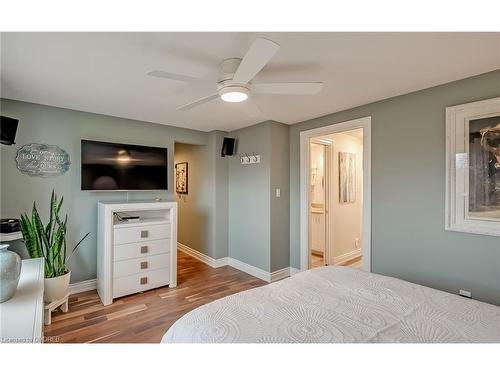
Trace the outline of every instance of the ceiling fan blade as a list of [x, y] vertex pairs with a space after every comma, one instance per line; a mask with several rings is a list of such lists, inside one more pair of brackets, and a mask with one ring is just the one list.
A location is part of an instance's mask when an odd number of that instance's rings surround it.
[[178, 110], [183, 111], [188, 110], [194, 107], [208, 102], [217, 98], [219, 98], [219, 94], [217, 93], [207, 96], [177, 108]]
[[272, 94], [295, 95], [314, 95], [319, 93], [323, 87], [323, 82], [296, 82], [294, 83], [264, 83], [252, 84], [251, 89], [252, 92], [258, 94]]
[[147, 72], [147, 75], [154, 77], [167, 79], [186, 82], [194, 82], [203, 81], [203, 79], [186, 75], [169, 72], [158, 70], [154, 70]]
[[233, 79], [235, 82], [244, 84], [249, 82], [271, 59], [280, 47], [279, 45], [269, 40], [262, 38], [257, 38], [253, 43], [243, 58], [239, 66], [234, 75]]

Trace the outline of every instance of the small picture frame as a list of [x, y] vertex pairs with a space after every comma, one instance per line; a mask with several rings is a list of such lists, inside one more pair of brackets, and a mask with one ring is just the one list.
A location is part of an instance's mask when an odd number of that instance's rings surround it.
[[183, 162], [175, 164], [176, 186], [176, 193], [181, 194], [188, 194], [188, 163], [186, 162]]

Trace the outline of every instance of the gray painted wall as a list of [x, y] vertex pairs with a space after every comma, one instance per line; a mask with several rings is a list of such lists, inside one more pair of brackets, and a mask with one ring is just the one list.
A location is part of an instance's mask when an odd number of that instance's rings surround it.
[[215, 258], [222, 258], [228, 256], [228, 194], [229, 182], [228, 163], [229, 157], [221, 157], [220, 152], [222, 148], [223, 140], [227, 133], [219, 131], [214, 131], [210, 133], [209, 144], [209, 159], [212, 165], [209, 169], [215, 172], [210, 176], [212, 184], [215, 188], [213, 192], [213, 197], [215, 210], [212, 211], [212, 230], [214, 234], [214, 238]]
[[[271, 205], [271, 272], [288, 267], [289, 265], [289, 227], [289, 177], [289, 126], [281, 123], [273, 123], [270, 125], [271, 137], [271, 142], [270, 146], [271, 150], [271, 179], [270, 183], [271, 187], [270, 195]], [[276, 188], [281, 188], [281, 196], [276, 198]]]
[[220, 156], [223, 138], [227, 133], [214, 130], [208, 134], [207, 145], [200, 146], [181, 143], [175, 143], [175, 163], [188, 161], [188, 195], [177, 195], [179, 224], [178, 229], [178, 241], [215, 259], [223, 258], [228, 256], [228, 172], [227, 159]]
[[500, 96], [500, 69], [493, 72], [378, 102], [293, 125], [290, 130], [290, 258], [292, 267], [300, 267], [299, 240], [300, 189], [299, 172], [300, 168], [299, 143], [300, 131], [372, 115], [372, 271], [378, 273], [392, 276], [455, 293], [460, 289], [471, 290], [474, 298], [500, 305], [500, 238], [489, 236], [444, 231], [445, 209], [445, 107]]
[[229, 158], [229, 188], [228, 192], [229, 202], [228, 250], [229, 256], [259, 268], [266, 271], [271, 270], [270, 257], [271, 236], [270, 231], [270, 162], [271, 158], [270, 141], [270, 124], [266, 122], [229, 133], [229, 137], [238, 138], [237, 153], [261, 154], [261, 164], [241, 165], [239, 157], [235, 156]]
[[197, 250], [205, 254], [215, 258], [215, 250], [213, 246], [211, 229], [209, 225], [210, 217], [212, 209], [212, 203], [213, 188], [207, 175], [208, 165], [208, 146], [191, 145], [180, 143], [175, 143], [175, 163], [188, 162], [188, 194], [177, 194], [176, 199], [178, 203], [178, 242]]
[[[68, 247], [72, 245], [87, 232], [92, 232], [82, 245], [78, 253], [71, 259], [72, 282], [96, 278], [96, 244], [97, 202], [102, 200], [109, 201], [122, 201], [127, 198], [126, 193], [108, 192], [80, 192], [80, 139], [90, 139], [165, 147], [169, 149], [169, 190], [161, 192], [145, 192], [129, 193], [130, 200], [152, 199], [158, 197], [168, 200], [174, 200], [173, 154], [175, 141], [193, 144], [208, 144], [210, 134], [197, 131], [82, 112], [2, 99], [0, 103], [1, 114], [20, 119], [16, 140], [17, 146], [1, 146], [1, 208], [0, 213], [2, 217], [17, 217], [23, 212], [30, 212], [34, 200], [45, 218], [51, 190], [55, 188], [57, 193], [64, 196], [65, 200], [63, 211], [68, 212]], [[16, 151], [20, 146], [33, 142], [59, 145], [68, 152], [72, 163], [70, 169], [65, 175], [55, 178], [45, 178], [31, 177], [21, 174], [16, 168], [15, 159]], [[11, 245], [22, 254], [24, 247], [20, 242]]]
[[[229, 256], [269, 272], [288, 267], [289, 261], [289, 164], [288, 150], [289, 146], [288, 126], [274, 121], [269, 121], [232, 132], [230, 136], [238, 139], [238, 154], [261, 154], [261, 164], [241, 165], [239, 157], [229, 158]], [[275, 197], [275, 188], [281, 188], [281, 198]]]

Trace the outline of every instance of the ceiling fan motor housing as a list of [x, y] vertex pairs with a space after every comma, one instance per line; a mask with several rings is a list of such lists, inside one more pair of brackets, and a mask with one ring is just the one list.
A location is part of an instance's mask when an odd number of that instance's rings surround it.
[[242, 98], [246, 98], [250, 95], [249, 85], [235, 82], [233, 80], [234, 75], [241, 62], [241, 58], [231, 58], [223, 61], [220, 65], [220, 74], [218, 83], [217, 88], [218, 88], [218, 92], [222, 99], [226, 101], [232, 101], [234, 100], [227, 100], [226, 94], [231, 94], [238, 93], [242, 95], [237, 95], [240, 99], [235, 101], [241, 101], [241, 97]]
[[220, 65], [220, 71], [218, 83], [220, 84], [224, 82], [225, 81], [232, 81], [234, 75], [242, 60], [243, 59], [237, 58], [231, 58], [224, 60]]

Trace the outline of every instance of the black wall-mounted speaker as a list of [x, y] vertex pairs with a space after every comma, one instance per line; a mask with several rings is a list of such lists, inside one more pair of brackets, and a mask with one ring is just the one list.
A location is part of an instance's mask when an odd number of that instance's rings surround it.
[[235, 141], [237, 141], [233, 138], [224, 137], [223, 144], [221, 152], [221, 157], [230, 156], [234, 155], [235, 149]]
[[0, 116], [0, 144], [10, 145], [15, 144], [15, 138], [17, 130], [19, 120], [3, 116]]

